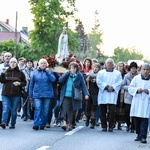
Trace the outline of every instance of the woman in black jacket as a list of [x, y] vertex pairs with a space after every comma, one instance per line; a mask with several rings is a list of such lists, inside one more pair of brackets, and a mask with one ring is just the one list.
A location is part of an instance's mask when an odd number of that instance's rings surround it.
[[0, 124], [0, 125], [4, 130], [6, 127], [7, 120], [8, 118], [9, 110], [11, 110], [11, 126], [8, 128], [12, 129], [16, 128], [15, 127], [17, 115], [17, 109], [19, 100], [20, 100], [22, 88], [23, 87], [26, 85], [26, 82], [24, 73], [20, 71], [18, 67], [16, 58], [11, 58], [9, 62], [9, 67], [6, 71], [6, 69], [4, 69], [0, 77], [0, 82], [3, 83], [2, 94], [3, 111], [2, 120], [2, 124]]

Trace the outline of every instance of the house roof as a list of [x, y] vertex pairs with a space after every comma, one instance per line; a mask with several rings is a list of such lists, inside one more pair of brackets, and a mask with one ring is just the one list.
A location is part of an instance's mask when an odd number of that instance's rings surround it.
[[[10, 25], [9, 26], [9, 22], [6, 22], [0, 21], [0, 23], [3, 27], [7, 29], [9, 31], [0, 31], [0, 41], [8, 40], [11, 39], [15, 39], [15, 28]], [[20, 39], [26, 43], [29, 43], [29, 39], [27, 35], [26, 35], [21, 32], [17, 31], [17, 40], [19, 43]]]
[[15, 28], [8, 24], [8, 23], [1, 21], [0, 20], [0, 24], [6, 28], [9, 32], [15, 32]]
[[21, 40], [22, 40], [27, 43], [29, 43], [29, 39], [27, 35], [26, 35], [21, 32], [20, 31], [21, 36]]
[[[7, 32], [3, 31], [0, 31], [0, 41], [10, 40], [11, 39], [15, 39], [15, 32], [9, 32], [5, 31]], [[21, 36], [20, 32], [17, 32], [17, 42], [19, 42], [21, 37]]]

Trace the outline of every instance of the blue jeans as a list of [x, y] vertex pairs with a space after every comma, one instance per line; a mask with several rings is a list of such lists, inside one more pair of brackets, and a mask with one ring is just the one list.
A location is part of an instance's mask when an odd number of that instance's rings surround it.
[[16, 123], [17, 115], [17, 111], [18, 105], [20, 98], [20, 96], [6, 96], [2, 95], [3, 110], [2, 119], [2, 123], [5, 124], [7, 123], [9, 112], [11, 109], [11, 124], [13, 127]]
[[[51, 105], [52, 99], [49, 105], [49, 109], [47, 119], [46, 123], [47, 122], [49, 124], [51, 124], [51, 122], [53, 114], [53, 110], [52, 103]], [[53, 98], [53, 100], [54, 100], [54, 99]]]
[[54, 108], [54, 112], [55, 120], [57, 117], [57, 120], [60, 114], [60, 102], [57, 100], [56, 106]]
[[38, 126], [45, 127], [46, 125], [46, 123], [47, 119], [50, 106], [50, 100], [52, 99], [48, 98], [40, 98], [38, 99], [34, 99], [34, 104], [35, 108], [34, 113], [34, 126]]
[[97, 106], [96, 118], [96, 122], [98, 122], [100, 118], [100, 105]]
[[27, 99], [23, 98], [23, 117], [27, 117], [28, 120], [30, 117], [30, 107], [31, 107], [29, 99]]
[[150, 115], [149, 117], [148, 128], [149, 132], [150, 130]]

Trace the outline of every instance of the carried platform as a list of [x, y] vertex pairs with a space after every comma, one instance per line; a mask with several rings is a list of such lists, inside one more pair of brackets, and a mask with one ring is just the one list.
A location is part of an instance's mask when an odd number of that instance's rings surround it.
[[53, 68], [49, 68], [54, 72], [59, 73], [66, 73], [68, 70], [65, 68], [61, 66], [57, 66]]

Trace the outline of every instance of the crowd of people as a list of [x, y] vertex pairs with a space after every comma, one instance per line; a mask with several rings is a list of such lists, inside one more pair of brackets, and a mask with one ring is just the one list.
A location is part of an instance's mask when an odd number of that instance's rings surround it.
[[[0, 71], [0, 125], [4, 130], [8, 125], [10, 129], [15, 129], [16, 121], [17, 117], [21, 117], [23, 121], [33, 120], [33, 130], [43, 130], [46, 128], [50, 128], [52, 123], [52, 118], [54, 115], [54, 124], [61, 127], [64, 130], [70, 131], [75, 128], [78, 123], [82, 118], [85, 122], [85, 126], [93, 129], [101, 124], [102, 132], [113, 132], [116, 125], [118, 130], [122, 130], [122, 123], [126, 123], [126, 131], [132, 133], [136, 132], [137, 136], [134, 141], [139, 141], [142, 143], [147, 143], [147, 136], [150, 136], [150, 66], [147, 62], [138, 67], [137, 62], [131, 62], [128, 66], [124, 62], [120, 62], [116, 65], [113, 59], [109, 58], [103, 63], [94, 58], [85, 58], [83, 62], [79, 61], [71, 61], [69, 64], [66, 72], [56, 72], [51, 69], [46, 59], [42, 58], [35, 62], [31, 59], [22, 57], [17, 59], [13, 57], [10, 52], [2, 52], [1, 58]], [[74, 87], [82, 91], [83, 100], [78, 100], [74, 99]]]

